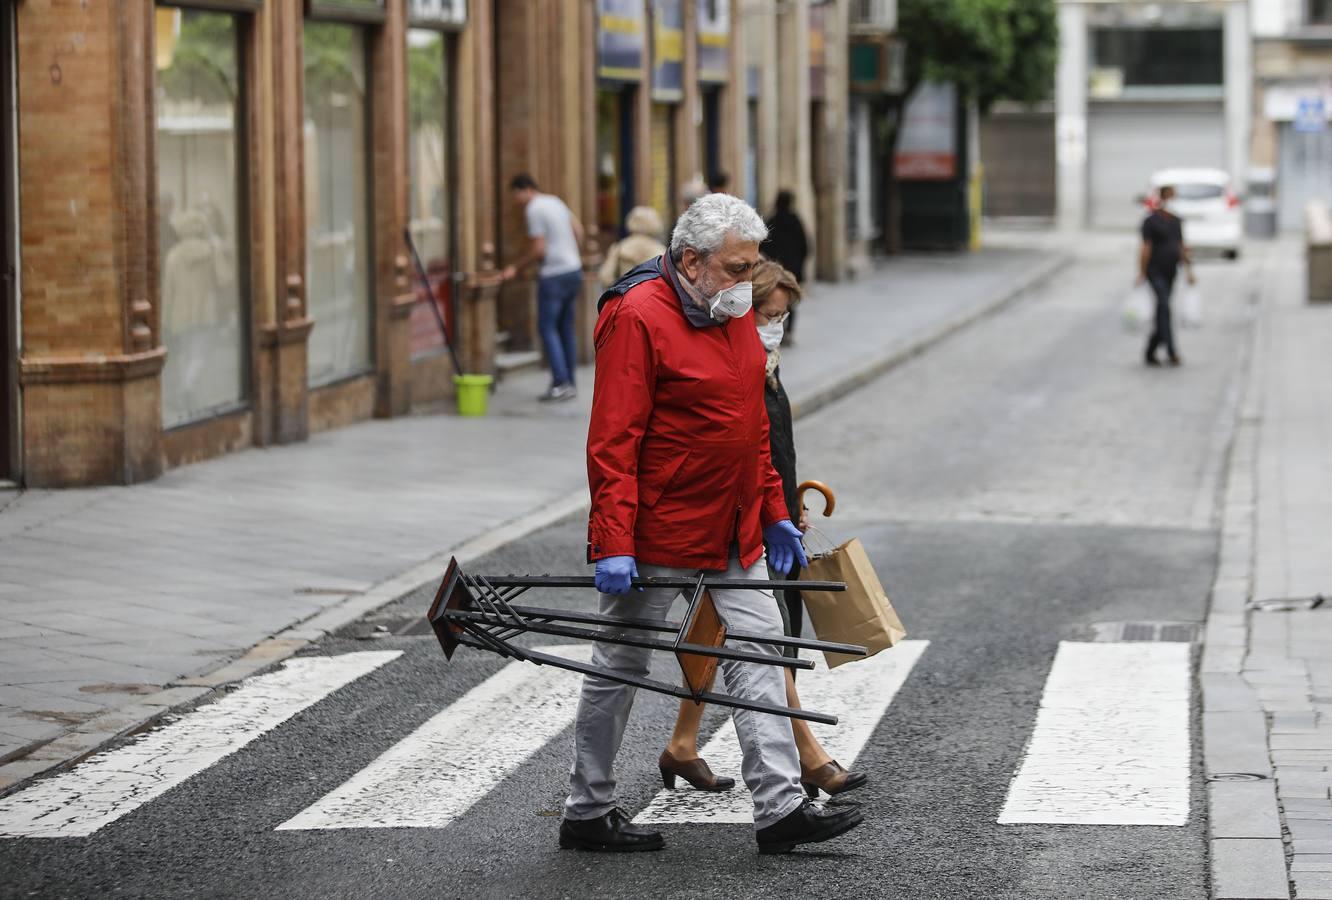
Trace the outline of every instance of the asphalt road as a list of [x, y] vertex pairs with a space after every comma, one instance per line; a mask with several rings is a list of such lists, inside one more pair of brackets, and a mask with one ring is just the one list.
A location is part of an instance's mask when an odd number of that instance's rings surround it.
[[[747, 825], [671, 825], [664, 853], [605, 856], [557, 850], [556, 833], [572, 745], [567, 727], [505, 773], [497, 785], [448, 827], [274, 830], [342, 784], [449, 704], [503, 669], [504, 661], [470, 650], [447, 663], [431, 636], [375, 633], [376, 623], [401, 632], [426, 607], [425, 597], [410, 597], [312, 651], [315, 656], [397, 648], [403, 655], [332, 694], [161, 796], [84, 838], [0, 838], [0, 897], [724, 897], [813, 896], [935, 898], [1205, 898], [1207, 871], [1196, 727], [1189, 817], [1185, 826], [997, 825], [996, 820], [1032, 732], [1042, 689], [1060, 640], [1093, 640], [1098, 622], [1201, 622], [1215, 562], [1214, 503], [1236, 383], [1250, 328], [1248, 305], [1257, 270], [1252, 262], [1206, 264], [1208, 323], [1181, 336], [1182, 369], [1143, 368], [1138, 338], [1123, 335], [1118, 320], [1125, 260], [1089, 255], [1059, 280], [799, 424], [800, 474], [838, 487], [839, 511], [824, 527], [833, 538], [861, 537], [913, 637], [931, 642], [854, 764], [873, 779], [855, 798], [865, 805], [866, 824], [844, 838], [787, 856], [759, 857]], [[640, 692], [619, 759], [621, 805], [634, 813], [661, 788], [654, 764], [673, 721], [674, 702]], [[477, 571], [580, 572], [585, 522], [565, 521], [490, 557]], [[710, 734], [724, 718], [714, 709], [705, 723]]]

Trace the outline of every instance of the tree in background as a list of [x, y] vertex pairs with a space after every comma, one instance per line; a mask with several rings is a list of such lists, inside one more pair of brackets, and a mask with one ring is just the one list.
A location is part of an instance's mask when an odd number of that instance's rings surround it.
[[899, 186], [893, 168], [905, 107], [923, 81], [953, 82], [963, 103], [974, 98], [983, 114], [999, 99], [1031, 104], [1047, 99], [1052, 92], [1058, 49], [1058, 32], [1055, 0], [899, 0], [898, 35], [906, 44], [906, 84], [904, 93], [892, 99], [884, 127], [888, 128], [885, 168], [885, 250], [898, 253], [901, 247], [901, 207]]

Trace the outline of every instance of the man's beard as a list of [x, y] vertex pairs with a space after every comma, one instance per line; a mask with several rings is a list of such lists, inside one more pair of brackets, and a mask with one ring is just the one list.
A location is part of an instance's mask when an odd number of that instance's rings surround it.
[[715, 281], [709, 273], [703, 272], [694, 283], [694, 287], [703, 300], [710, 301], [718, 292]]

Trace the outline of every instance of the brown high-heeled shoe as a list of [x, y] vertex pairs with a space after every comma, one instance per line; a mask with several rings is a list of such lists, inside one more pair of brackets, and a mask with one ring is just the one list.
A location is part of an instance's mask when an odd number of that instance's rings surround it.
[[846, 770], [837, 761], [833, 760], [815, 769], [808, 769], [801, 763], [801, 783], [810, 798], [817, 799], [820, 789], [832, 797], [862, 786], [868, 781], [866, 774]]
[[684, 779], [696, 790], [710, 792], [721, 792], [731, 790], [735, 785], [735, 780], [728, 777], [721, 777], [714, 775], [705, 761], [700, 757], [686, 761], [678, 760], [667, 750], [662, 752], [658, 762], [664, 786], [673, 790], [677, 776]]

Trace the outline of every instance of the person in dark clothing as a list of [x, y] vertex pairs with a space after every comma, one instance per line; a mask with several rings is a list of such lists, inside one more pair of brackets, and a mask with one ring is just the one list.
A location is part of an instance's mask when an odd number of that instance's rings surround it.
[[[772, 260], [761, 260], [752, 272], [754, 321], [767, 355], [764, 399], [770, 426], [771, 463], [781, 479], [788, 511], [802, 533], [808, 528], [808, 515], [799, 497], [791, 406], [778, 372], [782, 334], [792, 308], [799, 300], [802, 292], [793, 274]], [[658, 762], [663, 774], [685, 778], [696, 790], [723, 791], [735, 786], [732, 778], [716, 776], [698, 755], [697, 737], [705, 705], [686, 700], [682, 701], [671, 741]], [[868, 781], [866, 774], [847, 770], [831, 757], [814, 735], [806, 721], [792, 719], [791, 723], [800, 760], [802, 786], [812, 798], [821, 790], [832, 796], [864, 785]], [[803, 609], [799, 592], [787, 591], [776, 593], [787, 635], [798, 636], [802, 629]], [[786, 670], [788, 705], [801, 708], [793, 673]], [[799, 566], [793, 566], [790, 572], [769, 571], [773, 578], [799, 578]], [[794, 656], [796, 651], [789, 649], [786, 654]]]
[[[766, 223], [769, 230], [769, 237], [761, 244], [760, 252], [769, 259], [779, 264], [793, 275], [798, 283], [803, 285], [805, 281], [805, 266], [808, 253], [808, 240], [807, 233], [801, 220], [794, 210], [795, 196], [790, 190], [782, 190], [777, 194], [774, 211]], [[784, 329], [783, 347], [792, 344], [795, 321], [793, 310]]]
[[1170, 302], [1178, 267], [1181, 262], [1186, 266], [1189, 284], [1195, 284], [1190, 248], [1183, 241], [1181, 220], [1171, 211], [1176, 190], [1170, 186], [1164, 186], [1159, 191], [1160, 204], [1144, 221], [1141, 229], [1142, 241], [1139, 253], [1139, 268], [1137, 284], [1147, 283], [1155, 295], [1156, 303], [1154, 325], [1145, 350], [1144, 359], [1148, 366], [1158, 366], [1157, 349], [1164, 347], [1170, 365], [1177, 366], [1182, 364], [1175, 345]]

